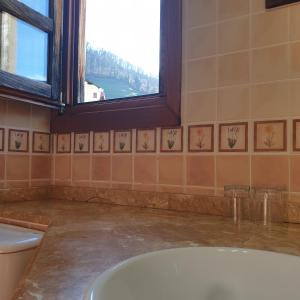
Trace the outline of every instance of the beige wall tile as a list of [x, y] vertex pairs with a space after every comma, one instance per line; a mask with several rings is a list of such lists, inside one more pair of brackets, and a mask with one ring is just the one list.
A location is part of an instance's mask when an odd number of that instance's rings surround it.
[[6, 102], [5, 100], [1, 100], [0, 98], [0, 126], [4, 126], [6, 122]]
[[112, 180], [118, 182], [132, 182], [132, 156], [126, 155], [117, 155], [112, 157]]
[[214, 187], [215, 165], [214, 160], [214, 156], [208, 156], [204, 155], [206, 156], [187, 156], [186, 162], [187, 166], [187, 185], [207, 187]]
[[187, 45], [188, 53], [188, 58], [193, 59], [202, 57], [207, 56], [211, 56], [215, 54], [216, 52], [216, 25], [211, 25], [213, 26], [209, 26], [198, 28], [193, 29], [188, 31], [188, 47]]
[[288, 156], [273, 156], [261, 155], [259, 156], [253, 156], [252, 161], [252, 184], [255, 186], [285, 187], [288, 188], [289, 175], [288, 162]]
[[190, 27], [208, 24], [215, 22], [216, 18], [216, 0], [187, 0], [186, 3], [188, 5], [187, 9], [188, 13], [188, 26]]
[[156, 170], [157, 172], [156, 163], [156, 156], [144, 155], [142, 156], [136, 156], [134, 159], [134, 182], [136, 183], [151, 184], [155, 184], [156, 182]]
[[90, 168], [90, 156], [88, 155], [75, 155], [73, 156], [72, 171], [72, 177], [73, 181], [82, 180], [89, 180]]
[[294, 41], [295, 40], [300, 40], [300, 7], [299, 5], [295, 5], [290, 7], [290, 40]]
[[257, 85], [252, 88], [252, 106], [251, 104], [252, 109], [251, 116], [254, 118], [277, 117], [286, 117], [289, 113], [289, 81], [283, 81], [281, 82], [273, 82], [275, 83]]
[[31, 128], [38, 131], [49, 132], [50, 130], [50, 119], [51, 115], [50, 109], [45, 108], [33, 105], [32, 108]]
[[290, 110], [289, 115], [294, 116], [300, 116], [300, 100], [299, 102], [300, 96], [300, 80], [293, 80], [289, 82], [290, 86]]
[[247, 83], [249, 82], [249, 52], [242, 52], [240, 53], [230, 54], [219, 57], [218, 83], [220, 87], [221, 86], [235, 85]]
[[216, 118], [216, 110], [217, 96], [217, 92], [214, 90], [208, 90], [210, 91], [205, 91], [201, 92], [193, 93], [188, 94], [186, 115], [186, 122], [193, 122], [208, 121], [215, 120]]
[[217, 119], [221, 121], [230, 120], [239, 120], [248, 119], [250, 114], [249, 104], [250, 98], [250, 88], [241, 86], [239, 87], [231, 87], [219, 89], [218, 98], [218, 114]]
[[7, 180], [28, 180], [29, 178], [29, 155], [7, 155], [6, 158], [6, 166]]
[[218, 0], [218, 19], [221, 20], [227, 19], [244, 15], [249, 14], [250, 10], [249, 0]]
[[175, 155], [173, 156], [169, 155], [171, 156], [160, 156], [159, 159], [159, 182], [160, 184], [171, 185], [182, 185], [183, 183], [183, 157], [181, 156]]
[[295, 42], [297, 43], [291, 43], [290, 48], [290, 77], [292, 78], [296, 78], [300, 77], [300, 54], [299, 56], [300, 50], [300, 42]]
[[294, 192], [300, 192], [300, 175], [299, 177], [300, 171], [300, 157], [299, 155], [295, 156], [291, 156], [291, 168], [290, 172], [291, 182], [291, 191]]
[[5, 157], [4, 155], [0, 155], [0, 180], [4, 180], [5, 174]]
[[56, 156], [55, 157], [55, 180], [61, 180], [66, 181], [70, 179], [71, 177], [71, 156], [69, 155], [58, 155]]
[[212, 58], [200, 59], [200, 60], [189, 62], [187, 66], [187, 85], [188, 91], [198, 90], [212, 88], [216, 87], [216, 58], [214, 57]]
[[33, 155], [31, 161], [31, 178], [34, 179], [47, 179], [51, 178], [51, 156], [49, 155]]
[[237, 51], [247, 49], [249, 46], [249, 15], [244, 17], [230, 20], [225, 22], [219, 23], [218, 28], [218, 53], [225, 53]]
[[282, 43], [288, 41], [289, 37], [288, 36], [288, 8], [274, 10], [252, 16], [252, 31], [251, 29], [252, 34], [251, 38], [252, 42], [252, 47], [259, 47], [278, 43]]
[[288, 56], [288, 45], [282, 45], [280, 46], [271, 47], [267, 48], [259, 49], [253, 51], [253, 64], [252, 68], [253, 72], [252, 76], [253, 82], [259, 82], [270, 81], [288, 78], [289, 71], [288, 65], [289, 67]]
[[29, 104], [21, 102], [15, 101], [10, 101], [12, 100], [8, 101], [7, 111], [7, 115], [6, 124], [9, 126], [23, 128], [29, 129], [30, 127], [31, 106]]
[[111, 176], [111, 157], [106, 155], [100, 156], [93, 156], [92, 159], [92, 180], [103, 181], [109, 181]]
[[250, 161], [249, 156], [245, 156], [221, 155], [217, 157], [217, 186], [222, 188], [226, 185], [236, 184], [249, 185], [250, 183]]
[[251, 2], [251, 11], [252, 13], [263, 12], [266, 10], [265, 7], [265, 0], [250, 0]]

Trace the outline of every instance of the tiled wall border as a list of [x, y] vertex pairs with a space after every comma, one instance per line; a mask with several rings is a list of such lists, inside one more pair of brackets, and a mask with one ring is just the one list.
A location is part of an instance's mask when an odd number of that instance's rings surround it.
[[[114, 151], [115, 139], [115, 133], [122, 132], [126, 130], [108, 131], [110, 143], [112, 142], [113, 147], [110, 147], [110, 150], [105, 152], [99, 152], [93, 151], [94, 138], [94, 134], [99, 133], [97, 132], [91, 131], [89, 136], [92, 143], [92, 147], [89, 147], [89, 151], [87, 152], [74, 151], [74, 153], [84, 153], [89, 154], [93, 153], [98, 154], [112, 153], [119, 154], [135, 154], [133, 153], [142, 154], [152, 153], [169, 154], [178, 154], [185, 152], [196, 154], [207, 152], [211, 152], [224, 154], [224, 150], [220, 150], [220, 147], [213, 147], [213, 149], [208, 151], [195, 151], [190, 149], [190, 138], [189, 129], [199, 127], [212, 127], [212, 139], [213, 141], [217, 140], [220, 146], [220, 130], [222, 126], [245, 125], [246, 129], [246, 150], [241, 151], [233, 149], [225, 152], [232, 153], [240, 152], [245, 153], [253, 152], [258, 153], [264, 153], [266, 150], [260, 150], [255, 148], [255, 143], [256, 135], [255, 124], [274, 123], [281, 122], [284, 126], [284, 135], [285, 145], [284, 149], [270, 149], [268, 152], [276, 153], [281, 152], [287, 152], [288, 150], [287, 145], [289, 140], [294, 142], [293, 152], [298, 152], [300, 149], [295, 148], [296, 130], [295, 124], [300, 121], [299, 119], [293, 119], [293, 129], [291, 130], [292, 134], [290, 135], [288, 131], [288, 121], [283, 119], [281, 120], [256, 120], [245, 122], [221, 122], [213, 124], [202, 124], [202, 123], [179, 127], [174, 127], [151, 129], [137, 129], [127, 130], [125, 131], [130, 133], [131, 147], [130, 151]], [[163, 142], [162, 130], [168, 130], [169, 129], [181, 129], [182, 145], [181, 149], [174, 151], [167, 151], [160, 149]], [[155, 130], [156, 136], [155, 151], [137, 151], [137, 130]], [[59, 154], [67, 154], [71, 152], [57, 152], [58, 144], [57, 136], [61, 134], [53, 134], [56, 139], [56, 145], [54, 153]], [[159, 140], [160, 147], [156, 146], [158, 145], [157, 140]], [[71, 135], [78, 134], [80, 133], [71, 133]]]
[[[89, 154], [93, 153], [102, 154], [108, 153], [125, 154], [140, 153], [138, 154], [155, 153], [159, 153], [176, 154], [184, 152], [185, 146], [187, 146], [187, 150], [186, 152], [195, 154], [205, 152], [217, 152], [223, 154], [223, 152], [218, 149], [210, 151], [194, 151], [189, 148], [190, 138], [188, 132], [189, 128], [198, 127], [203, 127], [212, 126], [213, 129], [212, 134], [212, 140], [219, 140], [220, 136], [220, 127], [226, 125], [245, 124], [249, 130], [247, 130], [247, 140], [249, 145], [252, 145], [252, 148], [248, 147], [247, 151], [243, 151], [246, 153], [250, 151], [253, 152], [266, 152], [263, 150], [255, 149], [255, 124], [282, 122], [284, 124], [285, 140], [285, 145], [284, 149], [270, 149], [269, 152], [275, 153], [288, 151], [287, 147], [288, 141], [292, 141], [293, 147], [292, 151], [297, 153], [300, 149], [297, 149], [295, 144], [297, 135], [296, 128], [296, 123], [300, 121], [300, 119], [292, 119], [293, 124], [291, 132], [291, 135], [288, 133], [288, 120], [279, 120], [258, 120], [246, 122], [223, 122], [212, 124], [204, 124], [200, 123], [187, 126], [152, 129], [139, 129], [127, 130], [130, 134], [130, 140], [131, 150], [127, 152], [118, 151], [114, 151], [114, 147], [111, 147], [109, 151], [105, 152], [98, 152], [94, 151], [94, 134], [99, 133], [93, 131], [84, 133], [89, 134], [89, 142], [88, 151], [75, 151], [75, 147], [73, 153], [84, 153]], [[64, 152], [58, 151], [58, 136], [63, 134], [51, 134], [50, 145], [51, 151], [41, 152], [33, 151], [34, 136], [37, 133], [48, 135], [50, 134], [46, 132], [24, 130], [13, 128], [0, 128], [3, 133], [3, 149], [0, 149], [0, 153], [5, 151], [6, 148], [8, 152], [21, 152], [9, 149], [10, 132], [18, 131], [28, 133], [28, 143], [26, 151], [21, 151], [28, 153], [44, 153], [67, 154], [72, 152], [72, 145], [75, 146], [74, 136], [72, 139], [72, 135], [81, 133], [64, 133], [71, 136], [70, 146], [71, 151], [66, 151]], [[182, 129], [182, 146], [180, 150], [176, 151], [161, 151], [161, 147], [158, 147], [157, 136], [161, 146], [162, 140], [162, 131], [167, 129]], [[141, 152], [136, 150], [137, 134], [137, 130], [155, 130], [156, 134], [155, 151]], [[122, 130], [112, 131], [109, 131], [109, 141], [111, 146], [111, 141], [115, 142], [115, 132], [122, 132]], [[237, 150], [227, 151], [233, 153]], [[56, 140], [54, 148], [54, 139]], [[92, 143], [92, 147], [90, 147], [91, 141]]]

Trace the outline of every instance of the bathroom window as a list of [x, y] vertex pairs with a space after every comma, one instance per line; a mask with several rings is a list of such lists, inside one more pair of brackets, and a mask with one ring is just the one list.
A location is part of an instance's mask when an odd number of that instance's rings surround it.
[[159, 93], [160, 24], [160, 0], [86, 0], [85, 19], [85, 24], [82, 24], [84, 33], [83, 49], [82, 62], [84, 72], [80, 76], [80, 87], [82, 90], [79, 94], [78, 102], [105, 101], [150, 95]]
[[62, 7], [60, 7], [60, 1], [48, 0], [0, 0], [0, 93], [8, 97], [19, 98], [42, 101], [51, 104], [59, 99], [60, 91], [60, 53], [61, 51], [60, 38], [62, 15]]
[[75, 0], [66, 2], [67, 17], [64, 21], [66, 26], [64, 31], [69, 33], [64, 39], [64, 62], [63, 83], [64, 99], [67, 105], [64, 115], [57, 114], [52, 121], [54, 132], [87, 130], [122, 129], [137, 127], [172, 126], [180, 124], [181, 72], [181, 0]]

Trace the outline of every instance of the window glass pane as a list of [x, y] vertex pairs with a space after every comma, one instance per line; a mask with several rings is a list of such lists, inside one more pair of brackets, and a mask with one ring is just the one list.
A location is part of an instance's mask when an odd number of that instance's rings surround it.
[[46, 16], [49, 16], [49, 0], [19, 0], [19, 1], [33, 9], [42, 14]]
[[86, 58], [84, 92], [84, 102], [102, 100], [107, 100], [159, 93], [159, 67], [160, 45], [160, 0], [87, 0], [86, 5]]
[[42, 81], [47, 81], [48, 42], [48, 34], [22, 21], [15, 18], [7, 13], [0, 14], [1, 20], [1, 50], [0, 61], [1, 69], [5, 71], [32, 79]]

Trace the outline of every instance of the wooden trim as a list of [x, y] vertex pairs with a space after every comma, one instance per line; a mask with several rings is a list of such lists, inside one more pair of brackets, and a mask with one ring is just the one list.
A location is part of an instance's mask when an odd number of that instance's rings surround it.
[[267, 9], [274, 8], [280, 6], [282, 6], [294, 3], [299, 2], [300, 0], [266, 0], [266, 7]]
[[49, 54], [48, 73], [49, 71], [48, 77], [51, 82], [51, 98], [56, 100], [60, 100], [61, 85], [62, 65], [62, 41], [63, 19], [63, 9], [62, 4], [58, 4], [58, 1], [52, 0], [53, 4], [51, 6], [51, 15], [53, 16], [54, 28], [53, 35], [49, 35]]
[[[51, 153], [51, 134], [46, 132], [34, 131], [33, 130], [32, 139], [32, 153]], [[49, 139], [49, 149], [48, 151], [44, 151], [40, 150], [39, 151], [35, 151], [35, 146], [34, 148], [36, 135], [37, 134], [47, 135]]]
[[[179, 126], [175, 127], [165, 127], [161, 128], [160, 137], [160, 152], [165, 153], [179, 153], [183, 152], [183, 128], [182, 126]], [[181, 133], [181, 148], [178, 150], [164, 150], [162, 149], [163, 143], [163, 131], [166, 130], [170, 130], [173, 129], [180, 129]]]
[[57, 101], [60, 100], [61, 83], [60, 85], [61, 75], [61, 63], [62, 51], [61, 47], [62, 43], [62, 6], [64, 1], [50, 0], [49, 9], [49, 17], [44, 16], [22, 3], [16, 0], [0, 0], [0, 10], [6, 11], [12, 15], [26, 22], [47, 33], [48, 33], [48, 67], [47, 82], [42, 82], [37, 80], [33, 80], [28, 78], [0, 70], [0, 94], [2, 91], [4, 98], [7, 93], [8, 98], [14, 98], [14, 100], [19, 100], [32, 103], [43, 104], [48, 103], [50, 108], [62, 107], [65, 106]]
[[64, 58], [71, 55], [65, 63], [66, 70], [64, 74], [63, 87], [67, 88], [65, 96], [65, 101], [69, 104], [64, 115], [53, 113], [51, 120], [51, 131], [55, 133], [65, 131], [69, 132], [76, 131], [105, 131], [111, 129], [119, 130], [137, 128], [148, 128], [164, 126], [176, 126], [181, 123], [180, 114], [181, 90], [181, 59], [182, 37], [181, 29], [182, 21], [181, 17], [182, 5], [182, 0], [162, 0], [161, 64], [160, 77], [161, 89], [160, 94], [128, 99], [97, 102], [91, 103], [75, 104], [79, 94], [79, 86], [76, 82], [77, 74], [82, 74], [82, 59], [79, 63], [79, 57], [82, 57], [82, 44], [78, 39], [81, 30], [79, 16], [83, 14], [80, 10], [80, 5], [84, 6], [83, 1], [75, 0], [77, 1], [70, 1], [67, 9], [73, 14], [65, 22], [66, 29], [70, 34], [64, 42], [65, 51]]
[[300, 148], [297, 148], [297, 123], [300, 123], [300, 119], [294, 119], [293, 122], [293, 151], [300, 151]]
[[0, 128], [0, 132], [2, 132], [2, 147], [0, 149], [1, 152], [4, 151], [5, 147], [5, 143], [4, 145], [5, 141], [5, 129], [4, 128]]
[[[235, 122], [233, 123], [223, 123], [219, 124], [219, 152], [240, 152], [248, 152], [248, 122]], [[245, 126], [245, 148], [243, 149], [222, 149], [221, 146], [222, 138], [221, 134], [222, 130], [222, 127], [227, 126]]]
[[[122, 153], [129, 154], [127, 153], [132, 153], [132, 130], [116, 130], [114, 131], [113, 140], [113, 153], [118, 153], [118, 154]], [[115, 146], [116, 146], [115, 142], [116, 144], [116, 135], [117, 133], [121, 133], [122, 132], [128, 132], [130, 135], [130, 149], [127, 151], [116, 151]]]
[[51, 85], [47, 84], [47, 83], [34, 80], [14, 74], [0, 70], [0, 78], [1, 86], [6, 87], [12, 89], [17, 89], [17, 90], [49, 98], [51, 97]]
[[[140, 128], [136, 129], [136, 153], [156, 153], [157, 149], [157, 128]], [[138, 150], [138, 132], [141, 131], [154, 131], [154, 150]]]
[[23, 3], [16, 0], [1, 0], [0, 3], [0, 12], [1, 10], [5, 12], [6, 12], [15, 17], [22, 20], [27, 23], [31, 24], [32, 26], [36, 27], [45, 32], [49, 33], [53, 32], [54, 25], [52, 19], [41, 14]]
[[[75, 132], [74, 135], [73, 148], [73, 152], [78, 154], [82, 153], [83, 154], [90, 153], [90, 132]], [[76, 148], [76, 136], [81, 134], [87, 134], [88, 136], [88, 149], [85, 151], [77, 151]]]
[[[63, 133], [58, 133], [56, 136], [56, 154], [68, 154], [72, 153], [72, 148], [71, 150], [72, 144], [72, 134], [67, 132]], [[64, 135], [66, 134], [70, 136], [69, 150], [70, 149], [69, 151], [59, 151], [58, 146], [58, 139], [59, 135]]]
[[[202, 124], [200, 125], [192, 125], [188, 126], [188, 152], [194, 153], [209, 152], [214, 152], [214, 125], [212, 124]], [[193, 150], [190, 148], [191, 134], [191, 129], [194, 128], [207, 128], [207, 127], [211, 128], [211, 149], [207, 150], [200, 150], [202, 149], [197, 150]]]
[[0, 86], [0, 99], [4, 100], [8, 100], [19, 101], [48, 108], [57, 109], [64, 107], [64, 104], [53, 101], [45, 98], [32, 95], [25, 93], [19, 93], [16, 91], [12, 91], [12, 95], [10, 95], [11, 90], [9, 89], [1, 88]]
[[[93, 153], [110, 153], [111, 151], [111, 134], [109, 130], [107, 131], [101, 131], [93, 132]], [[108, 150], [106, 151], [96, 151], [95, 148], [95, 135], [98, 133], [108, 133]]]
[[[283, 152], [287, 151], [287, 121], [285, 120], [272, 120], [268, 121], [258, 121], [254, 122], [254, 152]], [[281, 123], [283, 126], [283, 148], [261, 149], [259, 148], [257, 148], [257, 125], [262, 124], [270, 124], [272, 123]]]
[[[29, 134], [30, 134], [28, 130], [11, 129], [9, 129], [8, 144], [8, 152], [12, 152], [19, 153], [17, 152], [28, 153], [29, 151]], [[24, 150], [15, 150], [11, 149], [10, 144], [11, 146], [11, 133], [13, 132], [24, 132], [26, 135], [26, 149]]]

